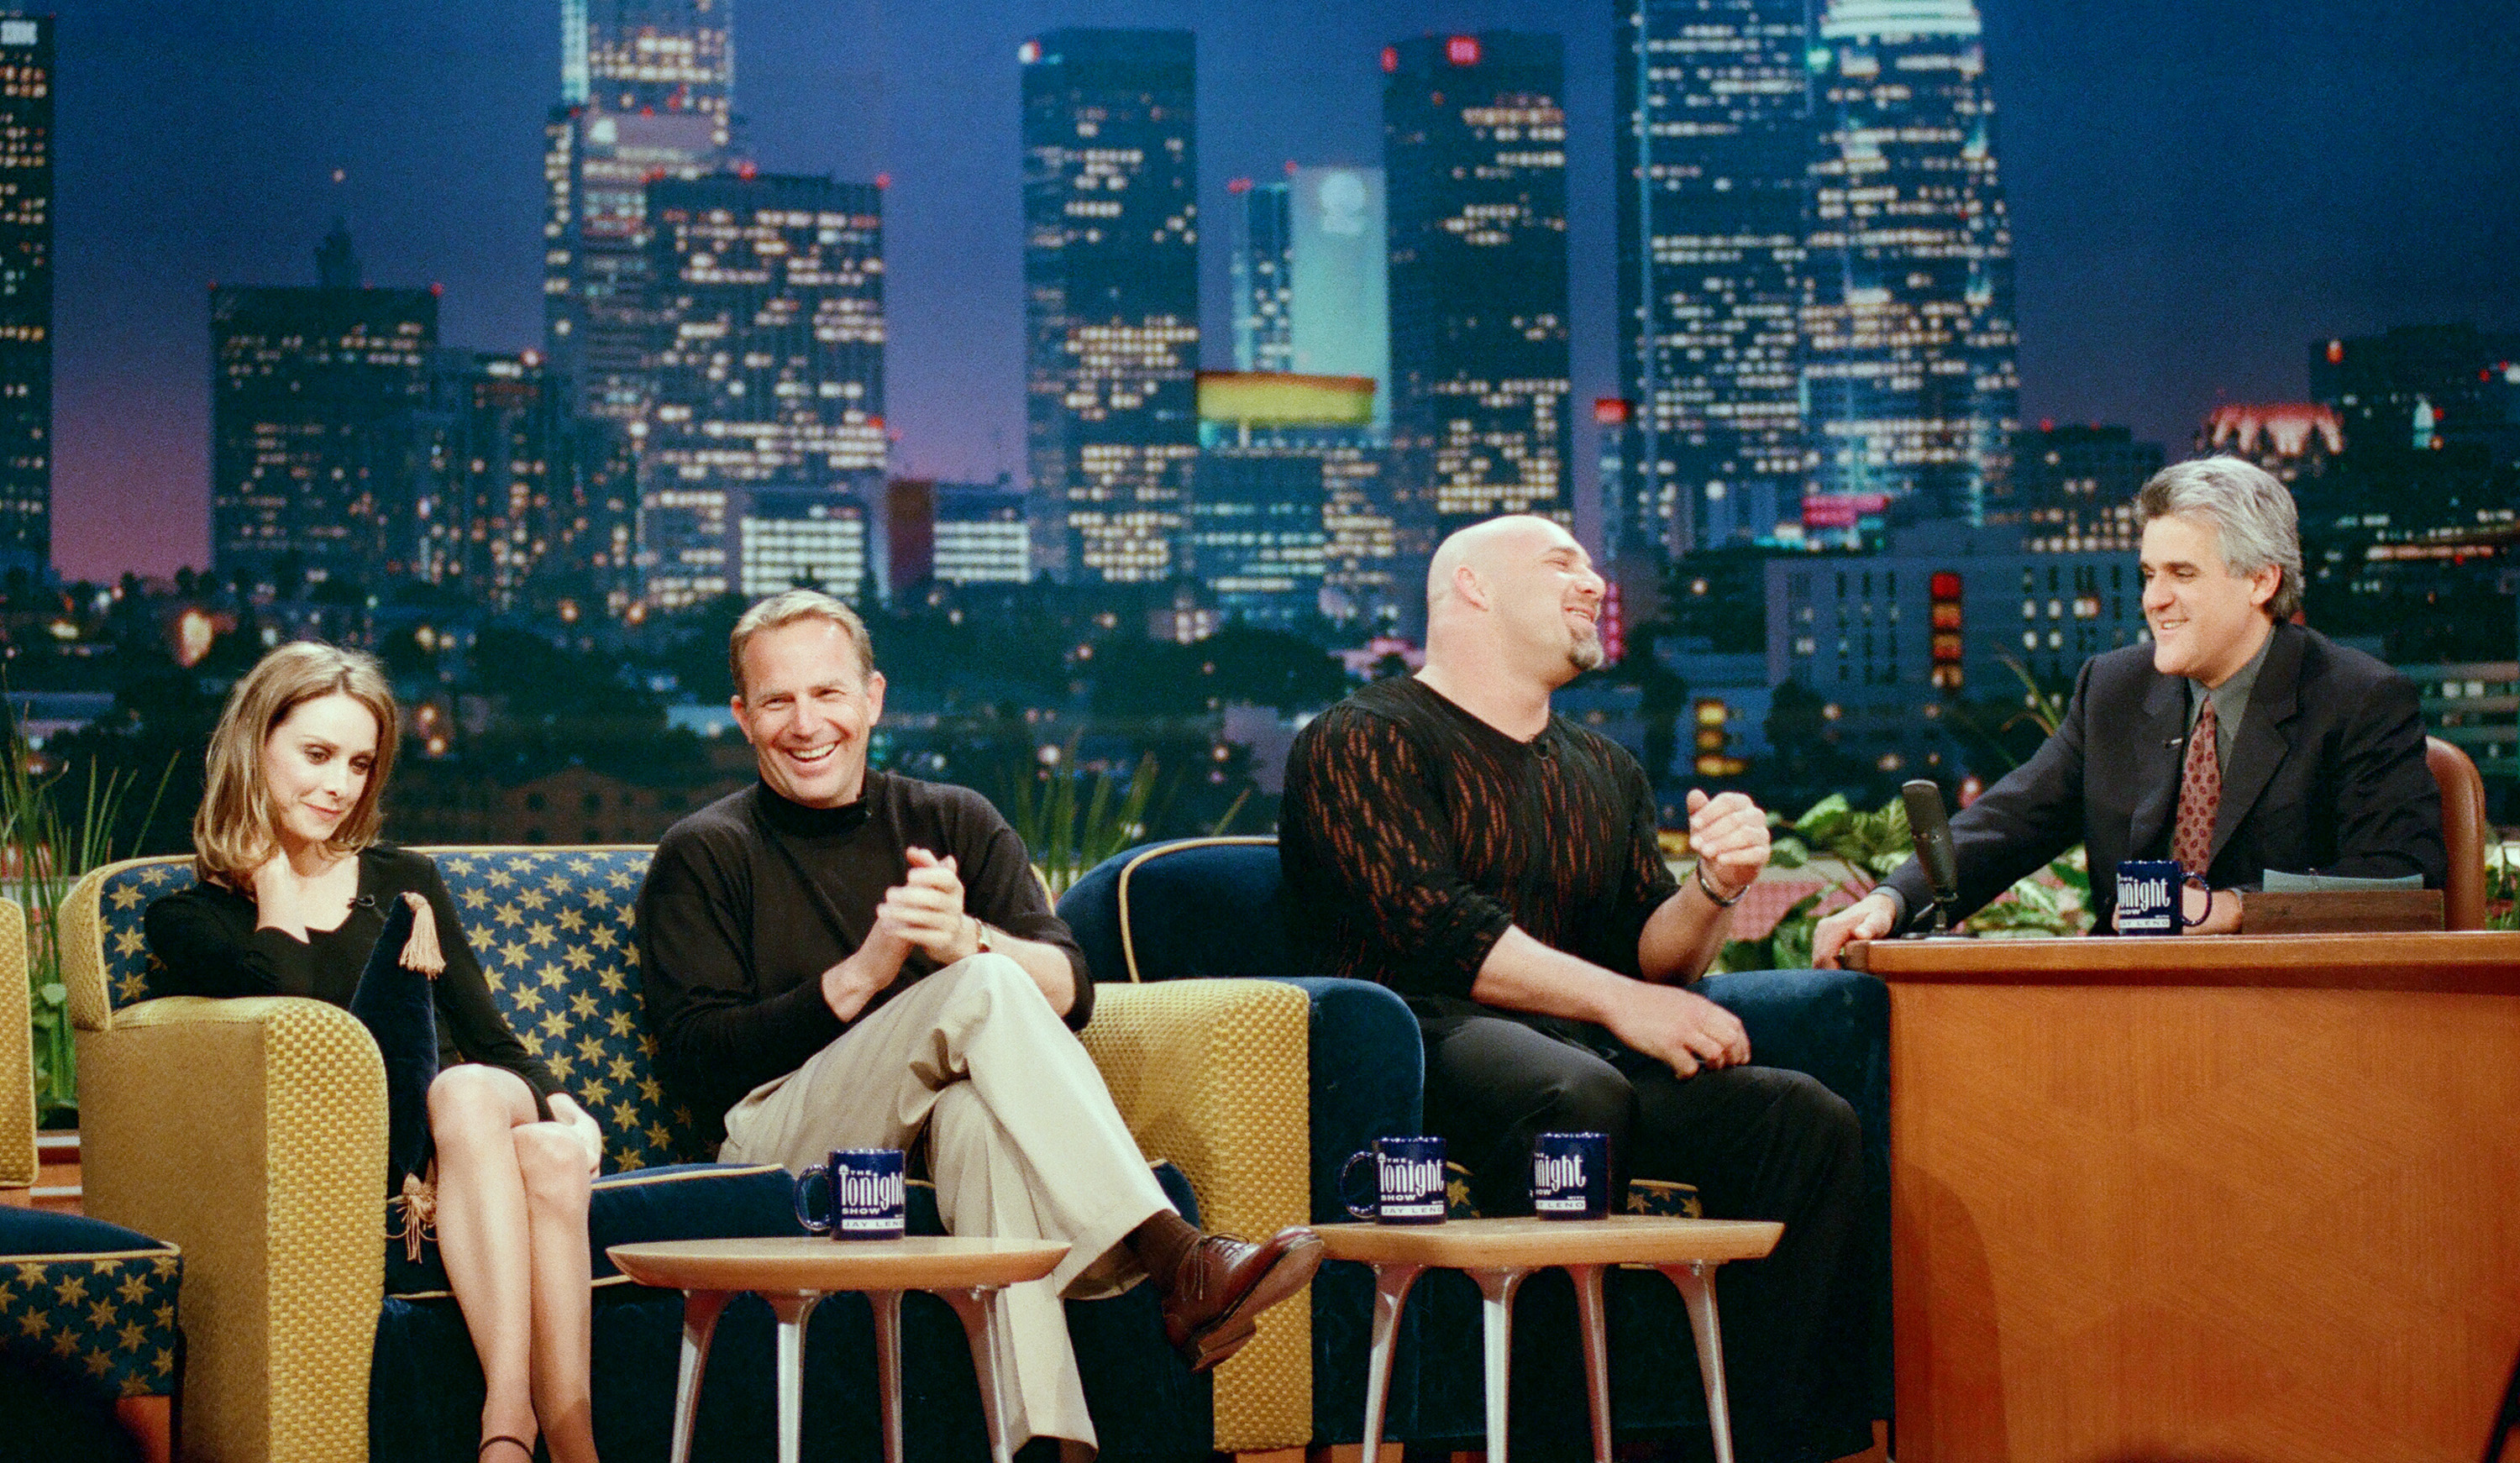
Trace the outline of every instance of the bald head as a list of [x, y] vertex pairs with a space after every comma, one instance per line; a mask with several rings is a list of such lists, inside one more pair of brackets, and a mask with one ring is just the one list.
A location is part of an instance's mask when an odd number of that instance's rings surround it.
[[1596, 625], [1605, 589], [1584, 550], [1559, 523], [1536, 515], [1508, 515], [1486, 520], [1456, 532], [1443, 541], [1430, 561], [1428, 581], [1429, 662], [1475, 663], [1512, 674], [1528, 674], [1553, 687], [1598, 664], [1603, 656]]
[[1459, 571], [1467, 566], [1479, 580], [1492, 580], [1500, 563], [1518, 558], [1535, 558], [1549, 547], [1576, 547], [1572, 536], [1556, 522], [1534, 515], [1508, 515], [1489, 519], [1455, 532], [1440, 543], [1430, 563], [1427, 589], [1430, 616], [1440, 612], [1458, 592]]

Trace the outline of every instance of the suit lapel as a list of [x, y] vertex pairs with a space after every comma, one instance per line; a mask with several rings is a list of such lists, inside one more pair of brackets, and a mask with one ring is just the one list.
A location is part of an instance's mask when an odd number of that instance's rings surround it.
[[2126, 858], [2141, 858], [2163, 834], [2175, 813], [2183, 744], [2186, 705], [2184, 679], [2153, 673], [2141, 706], [2142, 722], [2135, 741], [2135, 776], [2142, 797], [2133, 810]]
[[2288, 725], [2298, 711], [2299, 676], [2303, 652], [2303, 640], [2286, 625], [2277, 625], [2252, 691], [2224, 779], [2209, 857], [2218, 857], [2290, 749]]

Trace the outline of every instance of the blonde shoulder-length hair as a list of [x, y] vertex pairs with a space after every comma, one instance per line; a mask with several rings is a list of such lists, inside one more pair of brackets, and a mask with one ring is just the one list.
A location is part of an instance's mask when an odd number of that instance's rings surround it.
[[379, 731], [375, 757], [362, 794], [326, 843], [335, 853], [354, 853], [377, 842], [382, 821], [381, 798], [395, 756], [399, 716], [388, 684], [374, 657], [315, 642], [297, 642], [271, 650], [232, 690], [208, 746], [203, 798], [192, 825], [197, 876], [238, 888], [248, 888], [251, 873], [277, 849], [273, 797], [263, 770], [262, 752], [272, 732], [300, 704], [336, 693], [346, 694], [373, 714]]

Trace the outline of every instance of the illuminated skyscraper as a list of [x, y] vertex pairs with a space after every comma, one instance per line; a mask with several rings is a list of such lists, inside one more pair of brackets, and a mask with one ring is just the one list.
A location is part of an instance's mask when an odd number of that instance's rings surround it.
[[1922, 511], [1976, 520], [2007, 480], [2018, 401], [2010, 237], [1996, 160], [1995, 114], [1972, 0], [1830, 0], [1810, 58], [1818, 141], [1807, 251], [1810, 294], [1802, 312], [1809, 444], [1817, 459], [1814, 484], [1823, 494], [1918, 500]]
[[1622, 392], [1633, 408], [1618, 437], [1619, 482], [1606, 518], [1613, 554], [1658, 567], [1672, 554], [1770, 536], [1781, 519], [1798, 520], [1805, 465], [1797, 326], [1812, 133], [1807, 93], [1806, 0], [1622, 0], [1614, 76]]
[[362, 288], [347, 237], [338, 228], [319, 254], [325, 284], [317, 287], [212, 287], [211, 554], [214, 571], [285, 593], [305, 584], [342, 577], [375, 589], [384, 580], [422, 572], [424, 525], [419, 503], [428, 488], [432, 448], [428, 362], [436, 342], [438, 297], [433, 289]]
[[648, 186], [656, 179], [699, 177], [727, 165], [733, 75], [730, 0], [562, 0], [562, 88], [546, 129], [546, 347], [555, 372], [575, 390], [577, 411], [625, 422], [637, 416], [648, 387], [645, 372], [657, 322], [647, 310]]
[[1239, 200], [1231, 260], [1235, 368], [1246, 372], [1284, 372], [1291, 369], [1290, 321], [1293, 225], [1289, 205], [1289, 185], [1284, 181], [1254, 183], [1237, 178], [1228, 187]]
[[1034, 510], [1034, 565], [1070, 580], [1158, 581], [1183, 569], [1187, 478], [1197, 448], [1194, 385], [1198, 341], [1193, 41], [1188, 30], [1063, 29], [1022, 43], [1029, 486]]
[[2020, 527], [2023, 548], [2032, 553], [2133, 552], [2140, 546], [2133, 502], [2146, 480], [2165, 464], [2163, 445], [2136, 440], [2130, 426], [2042, 423], [2017, 434], [2008, 495], [1987, 501], [1985, 518], [1990, 525]]
[[22, 568], [39, 578], [48, 568], [51, 543], [53, 325], [53, 210], [54, 21], [48, 17], [0, 19], [0, 569]]
[[[866, 560], [864, 505], [882, 480], [886, 458], [883, 417], [883, 308], [880, 198], [878, 188], [821, 177], [731, 174], [651, 184], [650, 307], [658, 323], [652, 401], [631, 429], [641, 443], [640, 560], [649, 600], [667, 608], [741, 589], [748, 562], [761, 574], [782, 573], [854, 534], [854, 558], [845, 573], [819, 559], [813, 577], [853, 595]], [[783, 545], [775, 554], [745, 545], [746, 534]]]
[[421, 554], [412, 572], [502, 609], [521, 605], [551, 610], [566, 603], [589, 615], [625, 608], [634, 548], [635, 493], [618, 423], [568, 416], [561, 382], [547, 371], [541, 352], [480, 353], [445, 350], [431, 361], [433, 445], [431, 470], [417, 512]]
[[1384, 161], [1388, 187], [1391, 417], [1396, 474], [1393, 504], [1404, 562], [1422, 565], [1436, 539], [1453, 527], [1500, 512], [1538, 511], [1571, 523], [1566, 180], [1562, 44], [1554, 35], [1489, 31], [1403, 41], [1384, 50]]

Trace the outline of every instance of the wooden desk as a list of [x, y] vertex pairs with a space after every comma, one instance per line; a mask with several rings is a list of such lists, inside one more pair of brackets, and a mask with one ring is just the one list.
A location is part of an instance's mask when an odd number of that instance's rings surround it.
[[1897, 1455], [1906, 1463], [2377, 1463], [2478, 1458], [2520, 1342], [2520, 933], [1879, 942], [1852, 948], [1849, 961], [1890, 985]]

